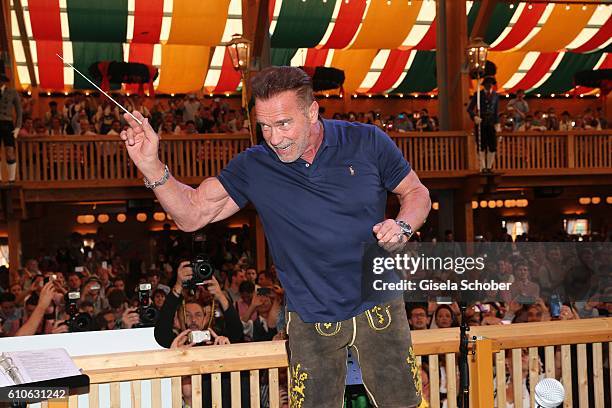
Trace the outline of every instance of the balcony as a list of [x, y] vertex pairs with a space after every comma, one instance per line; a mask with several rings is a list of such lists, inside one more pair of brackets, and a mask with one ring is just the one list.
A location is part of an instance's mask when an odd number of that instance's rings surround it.
[[[24, 137], [17, 140], [19, 167], [18, 182], [26, 192], [26, 199], [31, 196], [27, 191], [81, 188], [120, 188], [141, 186], [142, 182], [123, 145], [117, 136], [69, 136], [42, 136]], [[583, 183], [596, 184], [599, 176], [601, 183], [612, 173], [612, 132], [608, 131], [504, 133], [501, 137], [494, 172], [503, 182], [529, 185], [530, 177], [537, 186], [547, 182], [560, 183], [560, 176], [584, 177]], [[473, 136], [464, 132], [394, 133], [390, 135], [421, 178], [435, 188], [457, 188], [467, 176], [480, 177]], [[161, 160], [167, 163], [173, 175], [185, 183], [197, 184], [205, 177], [215, 176], [236, 155], [250, 146], [248, 134], [215, 134], [211, 135], [177, 135], [165, 136], [160, 145]]]

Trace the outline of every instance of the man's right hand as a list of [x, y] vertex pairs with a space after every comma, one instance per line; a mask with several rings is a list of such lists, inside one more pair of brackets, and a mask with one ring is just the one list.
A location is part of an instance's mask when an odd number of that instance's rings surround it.
[[146, 118], [138, 111], [133, 111], [133, 115], [141, 121], [141, 125], [130, 115], [125, 112], [124, 117], [130, 127], [120, 133], [120, 137], [125, 143], [129, 155], [134, 163], [147, 179], [153, 181], [158, 180], [164, 175], [164, 167], [158, 158], [159, 137], [153, 129]]
[[177, 293], [182, 293], [183, 287], [183, 282], [187, 281], [191, 279], [193, 275], [193, 271], [190, 265], [190, 261], [184, 261], [180, 263], [177, 273], [177, 278], [176, 283], [173, 290]]

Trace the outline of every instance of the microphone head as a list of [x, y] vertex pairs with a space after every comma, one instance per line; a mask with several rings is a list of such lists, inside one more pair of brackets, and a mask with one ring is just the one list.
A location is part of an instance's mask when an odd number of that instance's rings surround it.
[[555, 379], [551, 378], [545, 378], [536, 384], [535, 389], [535, 400], [538, 406], [545, 408], [555, 408], [562, 404], [565, 398], [565, 391], [562, 383]]

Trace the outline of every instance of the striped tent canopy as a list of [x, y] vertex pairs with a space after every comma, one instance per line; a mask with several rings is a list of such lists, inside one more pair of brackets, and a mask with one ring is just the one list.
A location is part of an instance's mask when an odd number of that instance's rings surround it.
[[[119, 60], [152, 64], [159, 68], [160, 74], [155, 84], [160, 93], [179, 93], [197, 91], [204, 86], [207, 93], [235, 92], [240, 85], [240, 77], [232, 68], [229, 56], [224, 46], [234, 33], [242, 33], [241, 0], [206, 1], [206, 8], [201, 0], [106, 0], [102, 2], [83, 0], [21, 0], [26, 32], [21, 34], [13, 6], [11, 11], [13, 43], [20, 81], [26, 88], [30, 83], [21, 37], [27, 35], [39, 85], [46, 90], [65, 90], [86, 88], [87, 84], [62, 65], [54, 53], [61, 53], [78, 68], [85, 71], [92, 62], [100, 60]], [[436, 2], [430, 0], [268, 0], [273, 65], [336, 67], [345, 71], [344, 92], [367, 94], [435, 93], [436, 87]], [[498, 2], [486, 30], [485, 41], [491, 45], [489, 59], [497, 65], [498, 88], [503, 92], [512, 92], [520, 88], [534, 94], [561, 94], [575, 91], [572, 77], [578, 71], [612, 67], [612, 5], [584, 4]], [[472, 28], [480, 8], [480, 1], [466, 1], [468, 31]], [[598, 90], [582, 89], [585, 94]], [[128, 85], [127, 92], [136, 88]]]

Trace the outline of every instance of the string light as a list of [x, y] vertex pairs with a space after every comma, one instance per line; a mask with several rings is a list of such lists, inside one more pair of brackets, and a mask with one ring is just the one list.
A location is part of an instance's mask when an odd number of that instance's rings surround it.
[[583, 5], [582, 8], [583, 11], [586, 11], [587, 10], [587, 6], [585, 5]]
[[553, 93], [550, 95], [553, 99], [555, 96], [555, 94]]
[[528, 7], [529, 10], [533, 9], [533, 5], [531, 4], [529, 4]]
[[391, 0], [387, 0], [387, 5], [390, 6], [391, 4]]
[[569, 4], [565, 6], [565, 10], [570, 10], [570, 5]]
[[384, 97], [387, 98], [390, 96], [387, 94], [385, 94]]
[[514, 4], [511, 3], [509, 6], [510, 9], [514, 9]]
[[368, 98], [371, 98], [372, 96], [372, 94], [368, 94]]
[[47, 92], [47, 96], [51, 96], [51, 92]]
[[541, 97], [541, 94], [540, 95], [539, 93], [535, 95], [539, 98]]
[[399, 94], [400, 98], [403, 98], [405, 96], [403, 95], [405, 94], [401, 93]]
[[408, 1], [408, 6], [412, 6], [412, 1]]

